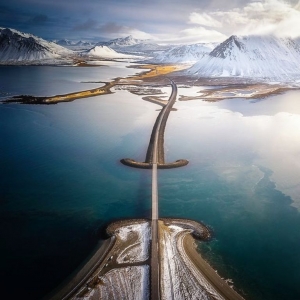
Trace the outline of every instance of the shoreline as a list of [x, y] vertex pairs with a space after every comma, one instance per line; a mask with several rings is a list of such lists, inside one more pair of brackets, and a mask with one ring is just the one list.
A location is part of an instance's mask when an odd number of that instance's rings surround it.
[[185, 251], [187, 256], [190, 260], [196, 267], [206, 279], [206, 280], [210, 282], [214, 287], [225, 299], [232, 300], [243, 300], [244, 298], [240, 295], [230, 286], [228, 284], [224, 285], [225, 280], [221, 278], [218, 274], [204, 258], [201, 255], [197, 250], [195, 241], [190, 234], [185, 234], [182, 238], [182, 245]]
[[[111, 88], [118, 86], [130, 86], [134, 85], [143, 89], [143, 85], [155, 85], [159, 84], [163, 86], [166, 85], [166, 75], [175, 81], [179, 85], [185, 85], [189, 87], [196, 86], [208, 86], [217, 88], [202, 90], [199, 95], [191, 96], [186, 96], [180, 95], [178, 101], [184, 101], [199, 100], [213, 102], [231, 98], [256, 99], [262, 99], [274, 95], [281, 94], [290, 90], [299, 89], [299, 87], [293, 86], [289, 86], [286, 84], [272, 84], [240, 78], [194, 78], [190, 76], [184, 75], [180, 72], [188, 66], [177, 64], [140, 64], [142, 65], [129, 66], [129, 68], [134, 68], [140, 70], [145, 70], [138, 74], [123, 78], [113, 78], [110, 82], [106, 82], [104, 86], [87, 90], [49, 96], [17, 95], [1, 100], [2, 104], [12, 103], [46, 105], [57, 104], [63, 102], [71, 102], [75, 100], [110, 94], [112, 93]], [[152, 102], [164, 106], [163, 100], [157, 99], [153, 96], [149, 95], [141, 99]], [[249, 92], [243, 92], [246, 88]]]
[[92, 275], [101, 264], [107, 255], [113, 247], [115, 243], [115, 237], [111, 236], [111, 237], [98, 243], [94, 250], [91, 254], [82, 264], [77, 267], [75, 271], [70, 274], [65, 280], [64, 282], [43, 298], [43, 300], [60, 300], [69, 299], [75, 294], [78, 289], [83, 283], [85, 281]]
[[[42, 299], [47, 300], [57, 300], [76, 299], [83, 296], [87, 300], [100, 299], [95, 297], [101, 295], [101, 299], [114, 299], [113, 295], [117, 292], [120, 297], [129, 297], [130, 293], [124, 285], [120, 290], [117, 283], [113, 284], [119, 278], [117, 274], [122, 274], [123, 281], [130, 280], [129, 278], [135, 278], [130, 289], [144, 295], [148, 295], [151, 288], [149, 280], [150, 276], [150, 219], [122, 219], [108, 224], [106, 232], [111, 237], [98, 246], [87, 261], [77, 268], [62, 285], [57, 288], [50, 294]], [[245, 299], [231, 288], [201, 256], [195, 247], [197, 238], [203, 242], [211, 240], [211, 230], [206, 225], [192, 220], [176, 218], [159, 218], [160, 246], [162, 250], [159, 264], [162, 274], [161, 281], [161, 292], [167, 297], [174, 297], [176, 291], [168, 288], [170, 283], [174, 287], [178, 284], [182, 286], [188, 285], [189, 278], [194, 281], [193, 288], [196, 293], [205, 293], [209, 295], [214, 295], [215, 299], [241, 300]], [[167, 272], [166, 262], [170, 269], [174, 264], [176, 271]], [[181, 278], [181, 272], [185, 273], [185, 278]], [[177, 270], [180, 265], [183, 271]], [[143, 274], [142, 279], [137, 274]], [[171, 276], [168, 282], [166, 276]], [[176, 293], [182, 293], [179, 289]], [[143, 296], [141, 299], [148, 299]], [[144, 282], [148, 282], [146, 287]]]
[[134, 68], [139, 69], [147, 69], [147, 70], [136, 75], [131, 76], [124, 78], [117, 78], [113, 79], [109, 82], [105, 83], [104, 86], [92, 89], [64, 94], [62, 94], [51, 96], [43, 96], [21, 95], [13, 96], [7, 99], [2, 100], [2, 103], [9, 103], [32, 104], [56, 104], [62, 102], [70, 102], [79, 99], [93, 97], [101, 95], [106, 95], [112, 93], [111, 88], [117, 85], [128, 85], [137, 84], [136, 80], [137, 81], [143, 80], [147, 78], [158, 77], [165, 75], [180, 69], [177, 65], [141, 65], [137, 66], [134, 66]]

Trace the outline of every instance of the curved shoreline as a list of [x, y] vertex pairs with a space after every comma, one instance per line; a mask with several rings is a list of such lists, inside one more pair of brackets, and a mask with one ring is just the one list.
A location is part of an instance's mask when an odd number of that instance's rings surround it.
[[182, 245], [185, 251], [185, 253], [189, 259], [201, 274], [205, 277], [207, 281], [211, 283], [213, 287], [217, 290], [218, 293], [224, 297], [224, 299], [231, 300], [244, 300], [244, 298], [236, 292], [233, 288], [228, 285], [226, 281], [219, 276], [216, 272], [202, 257], [200, 253], [196, 250], [196, 246], [195, 241], [190, 234], [186, 234], [182, 239]]
[[[59, 300], [76, 299], [83, 297], [88, 300], [100, 299], [94, 298], [93, 293], [105, 293], [107, 288], [117, 289], [111, 281], [108, 287], [105, 278], [111, 274], [118, 274], [126, 269], [133, 270], [140, 267], [146, 268], [148, 275], [144, 274], [149, 277], [150, 261], [150, 257], [145, 254], [142, 259], [128, 259], [128, 255], [134, 252], [135, 247], [139, 244], [139, 251], [134, 253], [140, 253], [140, 249], [147, 249], [149, 255], [151, 237], [141, 229], [147, 227], [149, 231], [151, 222], [149, 219], [121, 219], [108, 225], [106, 232], [111, 237], [103, 242], [101, 246], [97, 248], [86, 263], [75, 271], [63, 285], [58, 288], [44, 299]], [[161, 237], [160, 247], [171, 247], [175, 252], [159, 258], [160, 262], [165, 261], [169, 266], [175, 263], [173, 255], [176, 255], [176, 264], [181, 263], [186, 276], [182, 280], [180, 270], [175, 274], [170, 275], [170, 280], [175, 283], [179, 283], [183, 285], [189, 284], [185, 279], [193, 277], [194, 283], [196, 282], [198, 286], [215, 299], [240, 300], [244, 299], [228, 285], [228, 283], [218, 275], [214, 269], [205, 261], [197, 251], [195, 245], [195, 238], [204, 241], [208, 241], [211, 237], [211, 231], [206, 225], [192, 220], [175, 218], [164, 218], [159, 220], [159, 229]], [[176, 227], [177, 232], [173, 237], [165, 240], [163, 236], [167, 236]], [[137, 239], [135, 228], [139, 228], [139, 235], [144, 236], [141, 241]], [[127, 291], [125, 288], [118, 291], [122, 295], [127, 299]], [[172, 297], [174, 296], [173, 292], [164, 290], [165, 295]], [[140, 282], [140, 278], [137, 278], [133, 286], [139, 286]], [[149, 281], [148, 286], [143, 288], [150, 290]], [[164, 275], [169, 270], [163, 269]], [[107, 298], [108, 294], [105, 299], [116, 299], [114, 298]], [[161, 268], [165, 268], [162, 263]], [[192, 299], [188, 297], [185, 299]]]
[[42, 299], [47, 300], [60, 300], [69, 299], [74, 295], [75, 295], [78, 290], [84, 283], [101, 264], [105, 259], [105, 258], [114, 246], [116, 239], [113, 235], [109, 239], [105, 240], [100, 245], [96, 246], [95, 250], [83, 265], [79, 266], [62, 284], [49, 294]]
[[139, 74], [135, 75], [124, 78], [116, 78], [105, 84], [104, 86], [88, 90], [73, 92], [65, 94], [61, 94], [52, 96], [44, 96], [22, 95], [13, 96], [9, 98], [2, 101], [4, 103], [10, 103], [33, 104], [45, 104], [43, 105], [56, 104], [62, 102], [71, 102], [77, 99], [87, 98], [102, 95], [110, 94], [112, 93], [110, 89], [116, 85], [120, 84], [125, 85], [132, 84], [133, 81], [159, 77], [181, 69], [178, 65], [173, 65], [169, 64], [167, 65], [143, 65], [135, 66], [136, 69], [149, 69]]

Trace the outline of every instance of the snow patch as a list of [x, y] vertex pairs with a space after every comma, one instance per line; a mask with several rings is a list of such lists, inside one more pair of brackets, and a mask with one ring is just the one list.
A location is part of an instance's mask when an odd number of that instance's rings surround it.
[[127, 226], [121, 227], [116, 233], [117, 238], [119, 238], [123, 243], [128, 242], [128, 246], [118, 255], [117, 260], [118, 263], [135, 262], [141, 262], [147, 260], [149, 256], [149, 251], [150, 233], [151, 235], [149, 223], [145, 222], [146, 223], [134, 224]]

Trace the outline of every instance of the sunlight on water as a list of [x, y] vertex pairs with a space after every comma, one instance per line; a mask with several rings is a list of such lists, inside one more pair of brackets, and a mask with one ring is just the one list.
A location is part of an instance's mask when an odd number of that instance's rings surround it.
[[[126, 157], [144, 161], [153, 125], [161, 107], [123, 90], [113, 89], [113, 94], [52, 105], [0, 105], [1, 167], [0, 237], [3, 246], [0, 250], [3, 269], [6, 275], [5, 284], [9, 290], [13, 290], [16, 271], [22, 279], [18, 284], [30, 299], [38, 299], [57, 285], [85, 259], [99, 239], [99, 228], [116, 218], [133, 217], [150, 217], [151, 179], [149, 170], [136, 170], [124, 166], [118, 161]], [[183, 217], [203, 221], [214, 229], [215, 237], [212, 242], [200, 246], [205, 256], [225, 278], [231, 277], [237, 286], [253, 299], [292, 299], [292, 295], [299, 294], [299, 274], [300, 250], [299, 213], [300, 193], [300, 139], [299, 91], [294, 91], [262, 100], [252, 100], [230, 99], [214, 103], [204, 102], [200, 100], [175, 102], [176, 111], [172, 111], [167, 124], [165, 136], [166, 162], [182, 158], [189, 160], [189, 165], [183, 168], [159, 171], [159, 207], [161, 216]], [[128, 76], [138, 71], [121, 67], [110, 66], [109, 73], [102, 73], [103, 68], [38, 67], [10, 68], [6, 76], [1, 77], [8, 85], [1, 84], [1, 90], [11, 94], [55, 94], [68, 89], [82, 89], [81, 81], [100, 80], [119, 76], [121, 68]], [[179, 95], [191, 96], [207, 87], [179, 88]], [[167, 98], [171, 90], [169, 86], [161, 88]], [[10, 78], [18, 78], [17, 83]]]

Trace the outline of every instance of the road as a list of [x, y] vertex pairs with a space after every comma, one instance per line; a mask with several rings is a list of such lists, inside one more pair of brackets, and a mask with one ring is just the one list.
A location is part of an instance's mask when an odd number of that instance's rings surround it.
[[163, 134], [166, 121], [174, 103], [175, 103], [177, 95], [177, 87], [175, 83], [171, 80], [172, 91], [167, 105], [163, 109], [159, 117], [156, 129], [153, 147], [152, 170], [152, 210], [151, 241], [152, 239], [151, 246], [151, 299], [156, 300], [160, 300], [160, 285], [159, 264], [160, 256], [159, 258], [158, 229], [158, 194], [157, 173], [158, 159], [159, 155], [158, 150], [158, 144], [160, 139], [160, 134]]

